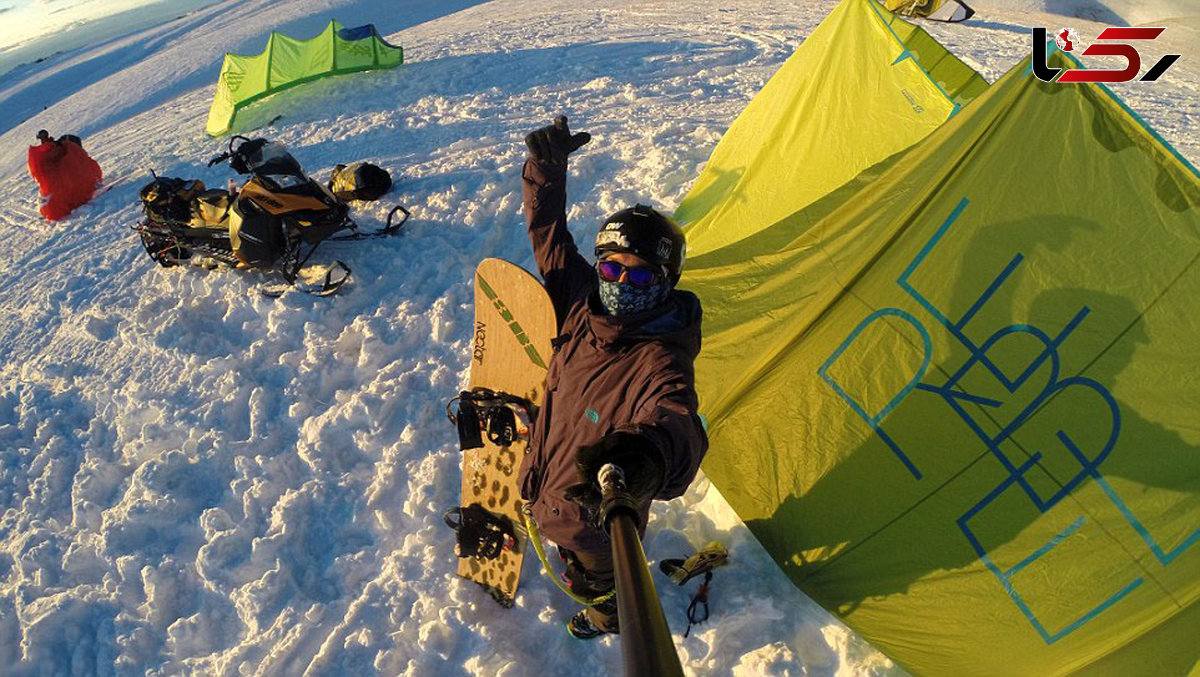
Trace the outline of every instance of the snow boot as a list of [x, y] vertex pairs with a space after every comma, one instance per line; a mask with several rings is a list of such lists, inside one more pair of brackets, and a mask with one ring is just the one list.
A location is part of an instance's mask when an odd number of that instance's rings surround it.
[[576, 613], [566, 624], [567, 631], [571, 636], [581, 640], [587, 640], [596, 638], [606, 634], [617, 634], [617, 630], [608, 631], [598, 628], [592, 621], [588, 613], [588, 609], [585, 608]]

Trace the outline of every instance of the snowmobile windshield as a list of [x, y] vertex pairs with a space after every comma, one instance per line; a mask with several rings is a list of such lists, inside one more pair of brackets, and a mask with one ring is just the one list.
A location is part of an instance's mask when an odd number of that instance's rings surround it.
[[308, 181], [297, 161], [290, 154], [282, 144], [274, 142], [268, 142], [247, 157], [247, 165], [252, 172], [265, 176], [269, 176], [282, 186], [287, 186]]

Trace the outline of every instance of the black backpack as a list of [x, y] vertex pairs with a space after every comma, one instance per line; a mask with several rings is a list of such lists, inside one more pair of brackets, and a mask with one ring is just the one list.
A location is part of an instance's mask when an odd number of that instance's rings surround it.
[[344, 201], [359, 200], [372, 201], [378, 199], [390, 190], [392, 183], [391, 178], [387, 171], [373, 164], [362, 162], [346, 165], [337, 165], [334, 169], [328, 187], [335, 196]]
[[185, 225], [192, 219], [191, 200], [206, 189], [202, 181], [196, 180], [187, 180], [171, 177], [156, 177], [153, 181], [145, 185], [139, 193], [145, 213], [152, 219], [161, 223], [173, 223]]

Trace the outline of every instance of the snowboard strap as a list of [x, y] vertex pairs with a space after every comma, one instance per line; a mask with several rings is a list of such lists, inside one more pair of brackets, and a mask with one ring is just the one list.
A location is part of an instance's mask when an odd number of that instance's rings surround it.
[[574, 592], [555, 575], [548, 561], [536, 522], [533, 518], [529, 507], [526, 503], [522, 508], [523, 517], [530, 540], [547, 576], [568, 596], [575, 601], [586, 606], [595, 606], [608, 601], [615, 597], [615, 588], [601, 596], [591, 599], [580, 596]]
[[[537, 409], [529, 400], [503, 392], [477, 387], [470, 391], [461, 391], [459, 395], [448, 402], [446, 408], [447, 416], [451, 422], [456, 424], [459, 435], [460, 450], [464, 451], [484, 447], [482, 436], [485, 431], [489, 440], [497, 446], [507, 447], [522, 436], [528, 434], [528, 427], [536, 417]], [[519, 409], [525, 416], [525, 431], [519, 428], [516, 414]], [[457, 401], [457, 413], [451, 410]]]
[[476, 557], [487, 559], [495, 559], [505, 550], [511, 550], [515, 547], [516, 539], [511, 520], [505, 517], [496, 515], [476, 503], [462, 507], [456, 507], [446, 511], [443, 516], [445, 523], [456, 531], [457, 537], [456, 555], [461, 558]]

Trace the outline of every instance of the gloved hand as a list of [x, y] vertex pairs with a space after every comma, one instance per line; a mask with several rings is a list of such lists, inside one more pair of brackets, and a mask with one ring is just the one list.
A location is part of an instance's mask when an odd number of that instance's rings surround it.
[[590, 141], [591, 137], [588, 133], [582, 132], [572, 135], [568, 128], [566, 116], [557, 116], [552, 125], [540, 128], [532, 132], [524, 138], [531, 157], [540, 163], [548, 165], [566, 165], [568, 155]]
[[566, 489], [565, 497], [581, 506], [584, 510], [585, 518], [595, 526], [603, 528], [601, 511], [602, 495], [597, 476], [601, 467], [610, 462], [623, 470], [627, 493], [639, 507], [649, 503], [661, 488], [665, 471], [662, 452], [654, 442], [645, 436], [630, 432], [613, 432], [593, 444], [581, 447], [576, 451], [576, 466], [581, 482]]

